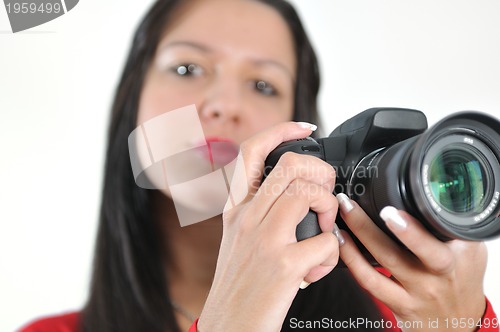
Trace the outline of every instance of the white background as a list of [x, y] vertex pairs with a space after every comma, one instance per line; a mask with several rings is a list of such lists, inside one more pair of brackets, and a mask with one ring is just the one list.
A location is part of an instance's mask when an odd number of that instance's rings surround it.
[[[84, 0], [67, 14], [53, 21], [25, 32], [11, 34], [4, 6], [0, 8], [0, 331], [11, 331], [35, 317], [81, 308], [86, 298], [100, 197], [106, 128], [111, 100], [136, 24], [152, 1]], [[453, 111], [475, 109], [500, 117], [500, 2], [496, 0], [424, 0], [416, 1], [386, 0], [295, 0], [318, 52], [323, 71], [321, 102], [327, 132], [354, 114], [372, 106], [393, 106], [417, 108], [425, 112], [431, 124]], [[489, 243], [489, 261], [485, 289], [493, 304], [500, 310], [500, 267], [497, 256], [500, 239]]]

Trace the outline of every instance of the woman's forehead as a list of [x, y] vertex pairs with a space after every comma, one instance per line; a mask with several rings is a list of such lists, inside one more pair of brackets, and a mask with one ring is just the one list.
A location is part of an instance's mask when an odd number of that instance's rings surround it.
[[179, 9], [175, 11], [160, 42], [159, 50], [172, 43], [186, 42], [201, 45], [211, 51], [236, 57], [249, 58], [254, 61], [265, 60], [277, 62], [283, 65], [291, 72], [295, 72], [296, 62], [295, 58], [294, 45], [291, 32], [286, 22], [279, 12], [270, 6], [260, 2], [251, 0], [197, 0], [183, 3]]

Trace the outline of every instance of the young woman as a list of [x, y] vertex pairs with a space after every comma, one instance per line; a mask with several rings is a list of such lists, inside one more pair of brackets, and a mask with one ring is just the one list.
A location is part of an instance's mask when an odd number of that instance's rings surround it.
[[[406, 213], [388, 208], [382, 214], [389, 227], [414, 254], [404, 251], [378, 229], [357, 205], [345, 196], [332, 196], [335, 174], [330, 166], [316, 158], [287, 154], [278, 165], [302, 171], [281, 176], [271, 173], [262, 187], [258, 187], [265, 158], [282, 141], [310, 136], [318, 120], [316, 101], [319, 85], [318, 65], [309, 41], [293, 8], [282, 0], [164, 0], [156, 2], [138, 28], [114, 101], [109, 136], [103, 198], [90, 297], [82, 312], [38, 321], [21, 331], [187, 331], [285, 331], [295, 329], [315, 321], [330, 322], [327, 329], [397, 331], [395, 316], [412, 327], [404, 330], [429, 331], [429, 321], [440, 331], [446, 331], [445, 319], [459, 318], [480, 322], [493, 318], [494, 314], [483, 294], [482, 285], [486, 262], [486, 250], [483, 244], [458, 241], [443, 243], [437, 240]], [[130, 164], [127, 137], [137, 126], [166, 112], [195, 103], [205, 135], [234, 143], [240, 147], [240, 160], [249, 171], [243, 184], [249, 192], [243, 201], [220, 216], [186, 227], [180, 227], [170, 192], [140, 189], [135, 183]], [[367, 263], [345, 232], [337, 238], [333, 232], [338, 207], [344, 220], [385, 269], [382, 274]], [[295, 227], [310, 207], [318, 213], [322, 234], [298, 243], [295, 238]], [[350, 269], [334, 269], [340, 256]], [[366, 325], [345, 324], [363, 318]], [[474, 331], [477, 327], [468, 325], [462, 331]], [[318, 170], [325, 176], [314, 176]]]

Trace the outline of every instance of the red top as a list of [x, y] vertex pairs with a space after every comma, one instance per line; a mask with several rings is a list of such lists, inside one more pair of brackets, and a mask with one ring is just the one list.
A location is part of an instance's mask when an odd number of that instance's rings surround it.
[[19, 332], [47, 332], [51, 331], [56, 332], [77, 332], [80, 319], [80, 312], [73, 312], [75, 313], [70, 313], [39, 319], [35, 321], [20, 329]]
[[[20, 329], [19, 332], [78, 332], [78, 327], [80, 318], [80, 314], [77, 312], [50, 317], [37, 320]], [[500, 323], [491, 305], [487, 299], [487, 304], [485, 312], [482, 319], [482, 327], [477, 330], [479, 332], [499, 332], [500, 330], [499, 325]], [[387, 327], [386, 332], [397, 332], [402, 330], [397, 327], [397, 322], [394, 316], [388, 307], [376, 301], [379, 308], [384, 319], [384, 326]], [[459, 319], [454, 321], [450, 320], [449, 325], [451, 327], [459, 327], [461, 323]], [[196, 320], [188, 331], [191, 332], [197, 332], [196, 325], [198, 320]], [[462, 324], [469, 324], [466, 320]], [[432, 325], [429, 329], [432, 330]]]

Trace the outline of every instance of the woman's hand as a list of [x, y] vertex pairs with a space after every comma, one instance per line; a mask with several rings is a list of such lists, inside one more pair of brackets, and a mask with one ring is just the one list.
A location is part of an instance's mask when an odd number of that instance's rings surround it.
[[[486, 267], [487, 253], [485, 244], [455, 240], [448, 242], [441, 242], [431, 234], [415, 219], [405, 212], [387, 206], [380, 214], [388, 227], [411, 252], [398, 245], [379, 229], [358, 205], [342, 193], [337, 196], [341, 209], [341, 215], [348, 226], [381, 265], [391, 273], [392, 277], [388, 278], [374, 269], [363, 257], [351, 239], [344, 233], [347, 240], [341, 251], [341, 258], [361, 285], [391, 309], [399, 321], [412, 327], [403, 328], [404, 331], [474, 331], [478, 328], [473, 324], [480, 322], [485, 309], [485, 299], [483, 291], [483, 279]], [[465, 322], [464, 329], [456, 328]]]
[[[332, 194], [335, 181], [335, 173], [332, 167], [318, 158], [290, 153], [285, 153], [260, 187], [265, 159], [274, 148], [284, 141], [306, 137], [311, 133], [311, 128], [297, 123], [284, 123], [265, 131], [242, 144], [231, 186], [231, 197], [223, 216], [223, 236], [213, 283], [198, 324], [199, 331], [279, 331], [302, 281], [315, 282], [330, 272], [338, 262], [338, 241], [332, 233], [338, 206], [336, 198]], [[295, 233], [296, 227], [310, 209], [317, 212], [322, 234], [297, 243]], [[234, 201], [243, 186], [248, 193], [240, 204]]]

